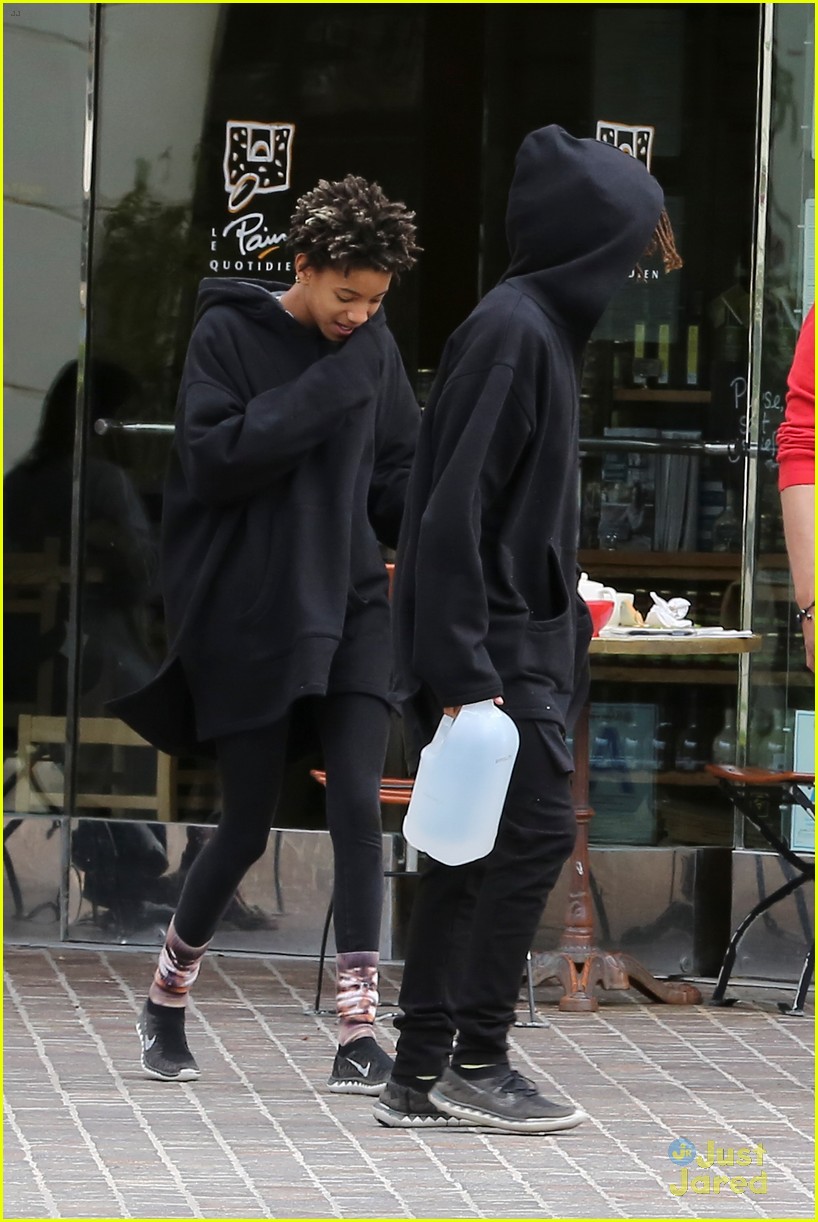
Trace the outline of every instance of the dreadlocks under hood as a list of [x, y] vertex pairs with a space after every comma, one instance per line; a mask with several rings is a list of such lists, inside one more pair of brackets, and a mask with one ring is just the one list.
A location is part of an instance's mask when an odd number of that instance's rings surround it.
[[557, 322], [589, 335], [610, 299], [651, 242], [663, 206], [662, 189], [639, 161], [598, 140], [573, 138], [557, 126], [549, 126], [527, 135], [517, 155], [505, 223], [512, 260], [503, 278], [531, 297]]

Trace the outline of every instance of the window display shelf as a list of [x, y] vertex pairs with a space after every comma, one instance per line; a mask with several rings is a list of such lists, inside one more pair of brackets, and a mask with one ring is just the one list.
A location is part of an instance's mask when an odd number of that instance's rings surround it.
[[[669, 552], [587, 549], [581, 549], [578, 554], [580, 566], [596, 580], [611, 581], [617, 576], [665, 577], [669, 579], [708, 579], [717, 577], [726, 581], [738, 579], [741, 575], [742, 553], [714, 552], [691, 552], [687, 551]], [[765, 569], [786, 570], [789, 564], [785, 553], [766, 553], [759, 556], [759, 566]]]
[[613, 393], [613, 400], [618, 402], [639, 403], [648, 403], [701, 404], [710, 403], [712, 397], [710, 392], [705, 390], [686, 390], [639, 388], [614, 388]]
[[[706, 668], [688, 664], [671, 667], [651, 667], [627, 665], [609, 665], [594, 663], [592, 679], [598, 681], [656, 684], [654, 683], [723, 685], [736, 683], [736, 671], [734, 667]], [[763, 671], [756, 669], [754, 675], [754, 683], [774, 686], [811, 687], [815, 681], [810, 673], [787, 672], [783, 670]]]
[[[701, 769], [690, 771], [675, 770], [662, 772], [645, 769], [628, 770], [627, 775], [628, 782], [634, 784], [654, 783], [659, 785], [693, 787], [705, 786], [710, 787], [717, 784], [716, 780], [708, 773]], [[594, 781], [603, 780], [606, 776], [617, 777], [617, 769], [610, 769], [600, 768], [592, 764], [592, 775]]]
[[667, 683], [684, 685], [697, 684], [736, 684], [736, 667], [724, 667], [724, 669], [691, 667], [689, 663], [675, 667], [635, 667], [631, 664], [621, 665], [609, 665], [594, 663], [592, 679], [606, 682], [635, 684], [642, 683]]

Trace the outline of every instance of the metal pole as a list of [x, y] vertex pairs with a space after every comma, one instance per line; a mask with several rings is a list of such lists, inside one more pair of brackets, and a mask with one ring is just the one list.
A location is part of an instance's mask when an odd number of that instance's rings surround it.
[[67, 940], [69, 917], [68, 909], [71, 866], [71, 823], [76, 804], [78, 735], [82, 638], [81, 623], [83, 595], [84, 511], [85, 473], [87, 456], [90, 323], [89, 286], [93, 261], [93, 211], [96, 181], [96, 93], [99, 76], [100, 17], [102, 5], [90, 4], [83, 161], [83, 203], [79, 292], [80, 298], [80, 336], [77, 365], [77, 386], [72, 477], [69, 607], [67, 642], [68, 674], [67, 678], [64, 807], [61, 832], [60, 940]]
[[[755, 225], [751, 289], [751, 321], [749, 339], [748, 409], [744, 439], [745, 453], [740, 627], [751, 628], [757, 560], [759, 469], [758, 459], [761, 424], [761, 390], [768, 205], [772, 108], [773, 51], [775, 4], [763, 4], [761, 16], [759, 58], [759, 100], [757, 122], [757, 158], [755, 188]], [[751, 665], [750, 654], [739, 657], [738, 668], [737, 713], [738, 745], [737, 762], [741, 765], [747, 764], [751, 691]], [[741, 848], [744, 843], [744, 819], [737, 810], [734, 817], [734, 846]]]

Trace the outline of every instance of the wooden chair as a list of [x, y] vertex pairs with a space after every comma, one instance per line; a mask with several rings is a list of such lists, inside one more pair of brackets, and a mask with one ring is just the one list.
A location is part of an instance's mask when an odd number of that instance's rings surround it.
[[[792, 850], [774, 829], [780, 806], [800, 807], [814, 817], [814, 805], [805, 790], [814, 786], [814, 774], [801, 772], [770, 772], [757, 767], [708, 764], [707, 769], [717, 780], [721, 789], [747, 820], [757, 829], [778, 855], [794, 869], [795, 874], [769, 895], [761, 898], [735, 929], [729, 942], [710, 1004], [724, 1006], [734, 1004], [736, 998], [725, 998], [725, 993], [735, 961], [739, 942], [750, 925], [762, 914], [806, 883], [814, 880], [814, 861], [807, 861]], [[778, 1007], [783, 1013], [800, 1016], [814, 970], [814, 939], [807, 949], [792, 1006], [782, 1001]]]
[[[37, 782], [34, 768], [41, 755], [40, 748], [63, 745], [66, 738], [66, 717], [21, 714], [18, 719], [18, 756], [20, 764], [14, 796], [14, 810], [24, 814], [42, 803], [59, 810], [65, 801], [63, 791], [45, 792]], [[156, 751], [156, 780], [151, 792], [143, 794], [106, 792], [84, 792], [76, 794], [76, 807], [86, 809], [115, 809], [129, 811], [154, 811], [160, 821], [170, 821], [176, 819], [175, 786], [175, 762], [172, 757]], [[79, 740], [81, 745], [107, 745], [113, 748], [138, 748], [154, 751], [146, 741], [117, 718], [84, 717], [79, 720]]]
[[[38, 639], [42, 640], [56, 628], [61, 586], [69, 586], [69, 568], [60, 564], [60, 541], [56, 538], [45, 538], [42, 552], [27, 553], [7, 551], [4, 556], [4, 616], [18, 616], [30, 618], [36, 626]], [[5, 707], [6, 717], [25, 711], [50, 710], [52, 706], [54, 655], [44, 654], [36, 666], [36, 682], [30, 702], [20, 703], [10, 709], [7, 703]]]

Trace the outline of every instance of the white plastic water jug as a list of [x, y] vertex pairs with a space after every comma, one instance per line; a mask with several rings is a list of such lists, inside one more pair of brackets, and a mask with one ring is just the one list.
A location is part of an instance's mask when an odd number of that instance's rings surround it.
[[490, 699], [463, 706], [456, 718], [444, 715], [431, 742], [423, 749], [403, 827], [403, 833], [409, 844], [440, 862], [452, 866], [474, 861], [488, 854], [494, 846], [499, 822], [519, 744], [519, 733], [513, 720]]

